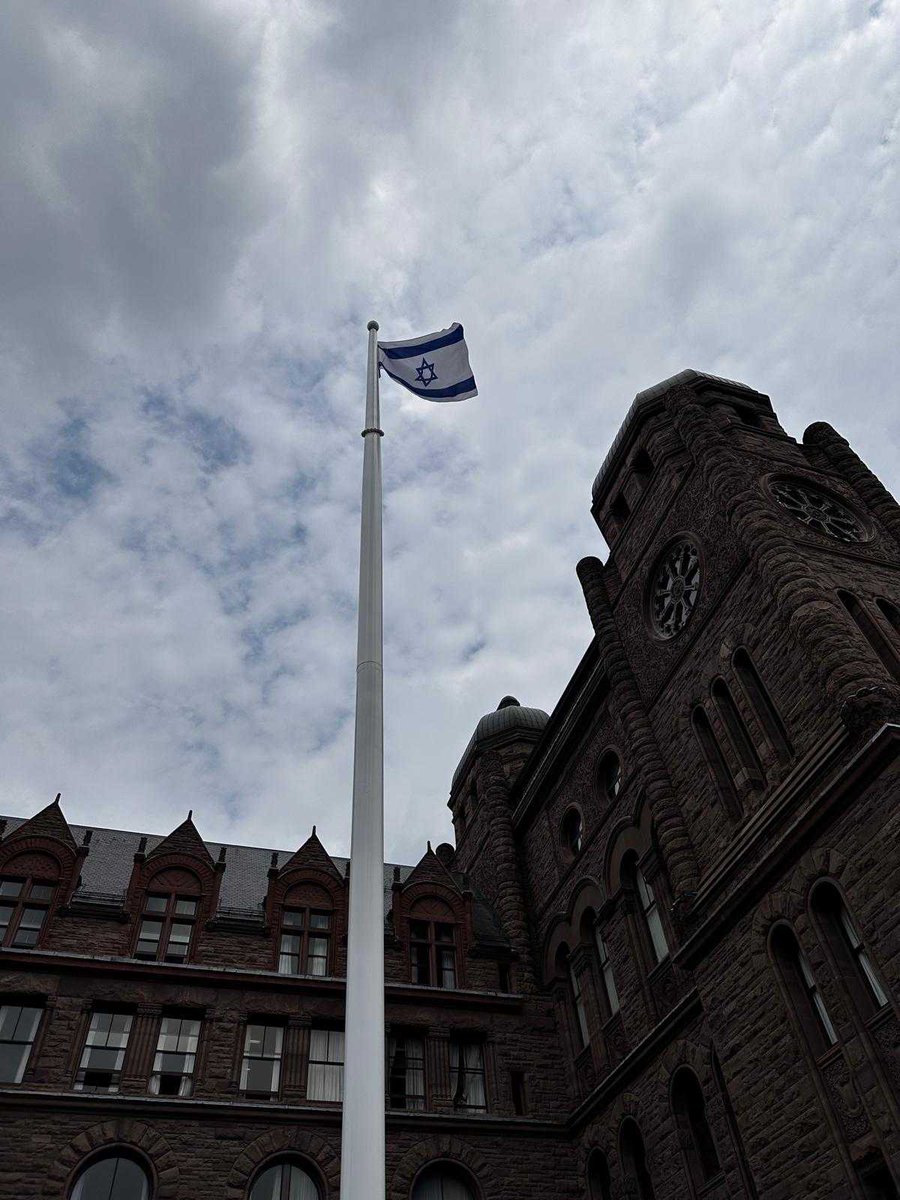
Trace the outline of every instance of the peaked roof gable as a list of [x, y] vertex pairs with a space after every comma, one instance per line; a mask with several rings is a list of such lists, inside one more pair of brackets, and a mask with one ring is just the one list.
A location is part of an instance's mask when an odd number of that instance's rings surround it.
[[312, 868], [329, 873], [339, 880], [342, 878], [330, 857], [325, 850], [316, 833], [314, 825], [311, 835], [280, 868], [278, 873], [280, 877], [291, 871], [301, 868]]
[[433, 850], [429, 840], [425, 853], [403, 883], [404, 890], [414, 884], [431, 883], [444, 887], [449, 887], [458, 893], [460, 889], [451, 874], [441, 862]]
[[59, 803], [60, 794], [55, 799], [31, 818], [25, 821], [10, 833], [5, 840], [7, 842], [25, 837], [43, 837], [52, 838], [62, 842], [72, 850], [78, 849], [70, 827], [63, 814]]
[[163, 854], [172, 854], [187, 855], [199, 858], [211, 866], [213, 865], [213, 859], [206, 845], [200, 836], [193, 822], [191, 812], [187, 818], [168, 835], [153, 848], [147, 856], [148, 861]]

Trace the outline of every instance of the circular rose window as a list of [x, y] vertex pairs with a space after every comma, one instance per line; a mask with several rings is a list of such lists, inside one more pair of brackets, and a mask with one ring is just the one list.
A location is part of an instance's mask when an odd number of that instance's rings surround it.
[[653, 574], [650, 596], [650, 614], [654, 630], [660, 637], [668, 639], [674, 636], [684, 627], [691, 615], [698, 599], [701, 579], [699, 550], [696, 545], [684, 539], [670, 547], [662, 556]]
[[836, 499], [805, 484], [795, 481], [780, 480], [773, 483], [771, 489], [776, 501], [793, 516], [813, 530], [847, 543], [865, 541], [866, 534], [862, 524], [850, 509]]

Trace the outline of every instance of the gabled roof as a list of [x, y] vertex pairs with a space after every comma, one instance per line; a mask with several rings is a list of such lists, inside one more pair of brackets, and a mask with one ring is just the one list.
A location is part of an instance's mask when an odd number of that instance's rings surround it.
[[325, 850], [316, 834], [314, 826], [311, 835], [302, 845], [278, 870], [280, 877], [289, 871], [300, 868], [312, 868], [328, 872], [338, 879], [342, 878], [330, 857]]
[[449, 887], [458, 892], [460, 888], [453, 876], [437, 857], [429, 842], [425, 853], [418, 863], [409, 874], [403, 884], [404, 888], [421, 883], [432, 883], [444, 887]]
[[147, 860], [165, 854], [177, 854], [195, 856], [212, 865], [213, 860], [206, 845], [193, 822], [191, 812], [187, 818], [166, 837], [159, 842], [147, 855]]
[[77, 847], [71, 829], [62, 812], [59, 802], [61, 796], [57, 795], [55, 799], [31, 818], [22, 822], [6, 836], [5, 841], [29, 836], [54, 838], [64, 843], [74, 851]]

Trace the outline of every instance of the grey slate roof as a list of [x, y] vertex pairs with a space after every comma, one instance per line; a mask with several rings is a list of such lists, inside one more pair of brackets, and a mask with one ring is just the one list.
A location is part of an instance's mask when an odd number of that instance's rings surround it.
[[[123, 900], [133, 869], [133, 861], [142, 837], [147, 837], [146, 853], [150, 853], [166, 836], [71, 824], [70, 828], [77, 844], [81, 844], [88, 829], [92, 832], [89, 851], [81, 866], [81, 885], [75, 897]], [[218, 911], [261, 917], [268, 884], [267, 874], [274, 852], [277, 856], [276, 866], [281, 867], [294, 855], [296, 847], [290, 850], [253, 847], [205, 841], [205, 844], [214, 862], [224, 844], [226, 868], [222, 876]], [[499, 922], [486, 900], [475, 891], [473, 903], [473, 923], [477, 939], [485, 944], [506, 946], [509, 942], [501, 930]], [[386, 918], [391, 910], [394, 863], [384, 865], [384, 909]], [[340, 875], [345, 876], [348, 861], [345, 857], [329, 856]], [[23, 823], [26, 818], [6, 817], [6, 836]], [[398, 864], [402, 883], [408, 878], [415, 867]], [[461, 873], [450, 871], [459, 887], [470, 886]]]
[[627, 437], [641, 412], [669, 390], [679, 385], [700, 382], [721, 386], [733, 391], [743, 392], [750, 396], [767, 401], [766, 397], [739, 381], [735, 381], [690, 369], [686, 369], [636, 394], [634, 399], [594, 481], [592, 488], [592, 496], [596, 499], [609, 466]]

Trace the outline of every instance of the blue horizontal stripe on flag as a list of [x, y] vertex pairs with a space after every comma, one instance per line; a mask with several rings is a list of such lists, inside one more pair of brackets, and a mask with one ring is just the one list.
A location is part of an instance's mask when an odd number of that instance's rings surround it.
[[473, 376], [450, 387], [442, 388], [418, 388], [391, 371], [382, 362], [381, 367], [387, 374], [415, 394], [427, 399], [443, 399], [450, 398], [469, 391], [474, 391], [476, 386]]
[[464, 334], [463, 327], [459, 325], [442, 337], [420, 343], [414, 346], [391, 348], [387, 347], [383, 344], [378, 345], [383, 354], [392, 359], [402, 359], [429, 353], [436, 350], [463, 340]]

